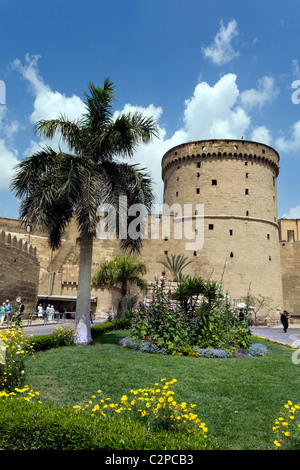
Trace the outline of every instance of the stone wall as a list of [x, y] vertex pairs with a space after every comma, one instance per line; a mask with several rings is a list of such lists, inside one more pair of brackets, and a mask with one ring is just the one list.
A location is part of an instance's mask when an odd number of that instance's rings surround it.
[[289, 243], [285, 241], [281, 241], [280, 245], [280, 249], [282, 264], [282, 278], [284, 297], [284, 303], [283, 308], [285, 309], [297, 319], [300, 320], [300, 242]]
[[[262, 295], [271, 298], [274, 319], [277, 314], [274, 308], [286, 305], [286, 299], [292, 297], [288, 279], [289, 272], [293, 271], [295, 280], [300, 272], [295, 246], [286, 250], [280, 245], [277, 215], [277, 195], [276, 180], [279, 169], [279, 154], [269, 146], [242, 140], [210, 140], [184, 143], [169, 150], [162, 158], [162, 175], [164, 182], [164, 201], [169, 207], [173, 206], [171, 217], [161, 214], [148, 219], [148, 237], [144, 241], [141, 257], [148, 265], [147, 281], [151, 282], [155, 273], [159, 275], [164, 269], [159, 261], [172, 254], [183, 254], [193, 261], [184, 272], [188, 274], [201, 276], [205, 279], [211, 277], [217, 281], [223, 279], [224, 287], [234, 300], [247, 295], [249, 288], [254, 296]], [[79, 249], [77, 242], [78, 234], [74, 221], [64, 235], [61, 248], [53, 252], [49, 246], [47, 235], [37, 228], [28, 232], [18, 221], [1, 218], [0, 229], [9, 230], [15, 239], [26, 241], [36, 246], [38, 259], [40, 263], [39, 294], [77, 297]], [[119, 241], [115, 239], [104, 240], [98, 237], [94, 240], [92, 274], [107, 260], [121, 251]], [[113, 312], [119, 292], [111, 292], [104, 289], [92, 289], [92, 296], [98, 300], [93, 307], [96, 312]], [[190, 241], [184, 232], [182, 238], [174, 228], [183, 227], [188, 221], [190, 225], [189, 232], [195, 235]], [[268, 311], [261, 311], [258, 319], [261, 325], [267, 323]], [[203, 236], [199, 246], [193, 244], [196, 240], [196, 229]], [[191, 205], [193, 209], [188, 217], [184, 211], [184, 204]], [[197, 204], [204, 206], [204, 214], [196, 213]], [[281, 264], [283, 268], [283, 292], [282, 285]], [[168, 271], [165, 278], [170, 279]]]
[[20, 294], [25, 306], [25, 311], [35, 311], [38, 293], [39, 275], [39, 263], [36, 254], [36, 249], [32, 245], [28, 245], [26, 241], [18, 240], [9, 233], [1, 230], [0, 237], [0, 301], [2, 302], [8, 299], [13, 303]]
[[[276, 319], [276, 308], [281, 307], [283, 298], [282, 289], [277, 210], [277, 195], [276, 180], [279, 170], [279, 155], [273, 148], [262, 144], [241, 140], [209, 140], [190, 142], [174, 147], [165, 154], [162, 160], [162, 175], [164, 182], [164, 201], [168, 206], [181, 207], [185, 204], [191, 206], [195, 228], [198, 219], [203, 219], [204, 242], [200, 249], [193, 252], [194, 262], [189, 268], [206, 279], [211, 274], [216, 280], [220, 280], [225, 263], [224, 286], [231, 296], [236, 299], [246, 296], [249, 289], [254, 296], [262, 295], [271, 299], [271, 321]], [[266, 310], [260, 312], [259, 322], [264, 323], [269, 314]], [[184, 248], [180, 241], [176, 245], [182, 253]]]

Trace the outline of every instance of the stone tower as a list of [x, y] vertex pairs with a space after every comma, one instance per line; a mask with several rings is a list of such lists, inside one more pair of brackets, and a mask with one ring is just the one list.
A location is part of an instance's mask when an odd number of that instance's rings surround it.
[[[179, 204], [193, 205], [193, 221], [197, 223], [197, 217], [202, 217], [204, 241], [202, 248], [187, 254], [195, 261], [190, 266], [194, 275], [201, 275], [204, 279], [210, 276], [219, 282], [223, 276], [224, 287], [233, 299], [239, 299], [247, 295], [249, 289], [254, 296], [262, 295], [270, 298], [273, 311], [268, 317], [267, 323], [272, 324], [279, 316], [275, 309], [282, 306], [282, 284], [280, 260], [279, 235], [277, 213], [277, 196], [276, 181], [279, 171], [279, 155], [274, 149], [264, 144], [242, 140], [206, 140], [185, 143], [172, 148], [162, 158], [162, 177], [164, 184], [164, 203], [170, 206]], [[261, 310], [258, 315], [260, 322], [265, 323], [266, 311]], [[203, 204], [204, 214], [198, 215], [196, 208], [197, 204]], [[178, 253], [184, 251], [183, 241], [177, 240]], [[174, 214], [174, 225], [177, 217], [184, 218], [184, 210], [181, 214]]]

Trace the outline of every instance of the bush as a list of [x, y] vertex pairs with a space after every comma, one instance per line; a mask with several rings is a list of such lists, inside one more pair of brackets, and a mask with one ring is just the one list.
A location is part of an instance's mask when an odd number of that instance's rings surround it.
[[248, 354], [251, 356], [264, 356], [266, 355], [268, 351], [266, 347], [264, 345], [257, 343], [256, 344], [252, 344], [248, 350]]
[[199, 357], [212, 358], [212, 357], [217, 358], [227, 358], [231, 356], [230, 353], [225, 351], [221, 349], [212, 349], [208, 348], [206, 349], [198, 349], [194, 350]]
[[22, 330], [13, 328], [11, 329], [7, 329], [0, 331], [0, 342], [3, 347], [1, 357], [2, 360], [0, 364], [0, 390], [12, 391], [16, 387], [23, 385], [25, 374], [25, 357], [32, 352], [32, 347], [27, 347], [27, 340]]
[[76, 336], [76, 332], [75, 328], [71, 327], [57, 327], [51, 334], [47, 335], [37, 336], [28, 338], [27, 341], [28, 346], [34, 348], [34, 351], [44, 351], [53, 348], [63, 346], [69, 346], [74, 344]]
[[117, 415], [135, 421], [139, 421], [152, 431], [168, 430], [174, 437], [179, 431], [180, 437], [195, 436], [201, 444], [202, 448], [206, 448], [210, 441], [207, 426], [197, 414], [195, 410], [195, 405], [189, 405], [185, 402], [180, 403], [175, 400], [174, 384], [178, 381], [175, 378], [168, 382], [164, 377], [159, 383], [155, 383], [153, 387], [148, 387], [144, 389], [130, 390], [130, 395], [123, 395], [118, 403], [111, 403], [109, 398], [103, 397], [101, 390], [98, 390], [98, 397], [94, 394], [84, 407], [76, 405], [74, 407], [80, 415], [82, 413], [91, 416], [99, 416], [108, 419]]
[[128, 418], [116, 417], [106, 418], [77, 412], [71, 407], [60, 407], [50, 404], [39, 404], [30, 399], [12, 396], [0, 398], [0, 448], [7, 450], [93, 450], [102, 449], [123, 450], [164, 449], [168, 450], [185, 449], [218, 449], [217, 445], [210, 439], [204, 440], [201, 436], [178, 431], [174, 432], [169, 432], [163, 429], [150, 429], [137, 421], [133, 421]]
[[275, 421], [273, 428], [273, 432], [275, 433], [277, 438], [274, 442], [275, 446], [278, 448], [282, 446], [283, 448], [291, 450], [299, 450], [300, 448], [299, 437], [300, 439], [300, 404], [294, 404], [289, 400], [284, 406], [285, 410], [280, 412], [279, 417]]
[[147, 353], [166, 354], [167, 354], [167, 350], [164, 349], [159, 347], [151, 342], [140, 342], [130, 337], [126, 337], [119, 341], [120, 345], [129, 349], [140, 350]]
[[139, 307], [133, 314], [130, 336], [140, 342], [148, 341], [173, 354], [190, 354], [195, 347], [208, 349], [222, 349], [229, 351], [234, 348], [240, 348], [247, 349], [250, 344], [251, 332], [246, 314], [244, 322], [237, 319], [235, 310], [231, 309], [227, 301], [227, 297], [222, 292], [221, 285], [211, 281], [204, 283], [201, 278], [188, 278], [180, 283], [175, 293], [166, 293], [164, 275], [160, 279], [156, 279], [153, 285], [152, 297], [147, 306], [139, 301]]

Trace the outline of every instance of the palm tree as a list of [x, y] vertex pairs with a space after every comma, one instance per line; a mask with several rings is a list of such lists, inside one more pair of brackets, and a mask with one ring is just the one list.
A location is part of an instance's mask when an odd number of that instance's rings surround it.
[[[56, 132], [60, 133], [63, 142], [67, 144], [69, 153], [47, 147], [27, 158], [17, 165], [16, 173], [11, 182], [11, 190], [22, 200], [20, 208], [20, 219], [24, 224], [39, 225], [48, 233], [50, 245], [54, 250], [60, 246], [62, 234], [71, 219], [75, 217], [80, 235], [80, 255], [76, 312], [77, 340], [78, 344], [88, 344], [92, 343], [90, 323], [91, 268], [93, 240], [98, 222], [97, 211], [100, 203], [112, 203], [118, 212], [118, 199], [120, 195], [128, 196], [128, 204], [141, 203], [149, 211], [154, 198], [150, 176], [144, 170], [132, 165], [116, 160], [116, 156], [132, 157], [139, 144], [149, 142], [153, 137], [158, 135], [157, 127], [153, 119], [145, 117], [142, 113], [121, 113], [118, 117], [114, 116], [115, 89], [112, 82], [106, 78], [103, 88], [88, 84], [89, 94], [85, 93], [85, 104], [86, 112], [80, 120], [74, 122], [61, 115], [56, 119], [37, 122], [35, 132], [42, 136], [52, 139]], [[126, 239], [122, 241], [124, 247], [138, 252], [141, 247], [141, 239]]]
[[129, 285], [136, 285], [141, 291], [147, 291], [148, 283], [141, 277], [148, 271], [145, 263], [136, 259], [135, 257], [126, 255], [117, 255], [111, 261], [106, 261], [103, 265], [94, 275], [92, 280], [94, 287], [104, 287], [111, 288], [117, 286], [121, 286], [121, 298], [120, 315], [121, 317], [125, 314], [126, 296], [128, 292]]
[[166, 269], [170, 271], [173, 277], [173, 281], [177, 282], [181, 280], [183, 276], [182, 271], [186, 266], [193, 262], [192, 260], [188, 260], [187, 256], [181, 255], [171, 255], [171, 257], [170, 258], [167, 254], [165, 260], [158, 261], [166, 268]]

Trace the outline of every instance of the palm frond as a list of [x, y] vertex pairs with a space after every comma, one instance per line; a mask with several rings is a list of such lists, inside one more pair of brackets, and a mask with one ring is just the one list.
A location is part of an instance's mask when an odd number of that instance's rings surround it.
[[57, 162], [57, 153], [49, 147], [45, 147], [31, 156], [26, 158], [15, 167], [16, 172], [11, 181], [10, 188], [18, 198], [21, 198], [32, 192], [39, 183], [40, 179], [46, 176], [55, 169]]
[[158, 128], [153, 118], [148, 117], [144, 117], [142, 113], [137, 112], [135, 113], [123, 113], [114, 120], [107, 121], [106, 126], [100, 128], [90, 136], [89, 141], [91, 148], [94, 149], [94, 153], [102, 158], [106, 157], [106, 158], [118, 155], [131, 158], [141, 144], [150, 142], [153, 137], [158, 137], [159, 133]]
[[[131, 253], [135, 252], [140, 253], [145, 232], [148, 222], [146, 218], [147, 212], [150, 212], [155, 199], [152, 186], [152, 181], [150, 176], [144, 169], [140, 169], [137, 165], [130, 165], [126, 163], [121, 163], [114, 161], [104, 161], [101, 166], [104, 172], [106, 178], [105, 182], [106, 190], [106, 196], [101, 202], [110, 204], [115, 208], [116, 214], [116, 225], [117, 233], [121, 231], [120, 222], [122, 220], [121, 247]], [[120, 205], [120, 197], [125, 195], [128, 209], [136, 205], [145, 211], [143, 214], [133, 215], [124, 214]], [[135, 230], [135, 237], [129, 229], [138, 216], [140, 224], [139, 230]], [[126, 236], [124, 236], [124, 227], [126, 227]]]
[[43, 137], [51, 139], [53, 138], [56, 132], [60, 134], [63, 141], [68, 144], [70, 150], [77, 151], [81, 150], [81, 142], [83, 138], [82, 136], [80, 122], [78, 121], [69, 121], [65, 116], [61, 115], [56, 119], [50, 120], [41, 120], [36, 124], [33, 131]]
[[104, 82], [103, 88], [97, 87], [92, 83], [88, 84], [89, 93], [84, 92], [85, 98], [86, 98], [85, 105], [87, 112], [83, 115], [83, 120], [85, 127], [95, 130], [98, 128], [103, 128], [110, 120], [113, 114], [114, 109], [113, 104], [115, 100], [115, 87], [113, 83], [110, 79], [106, 78]]

